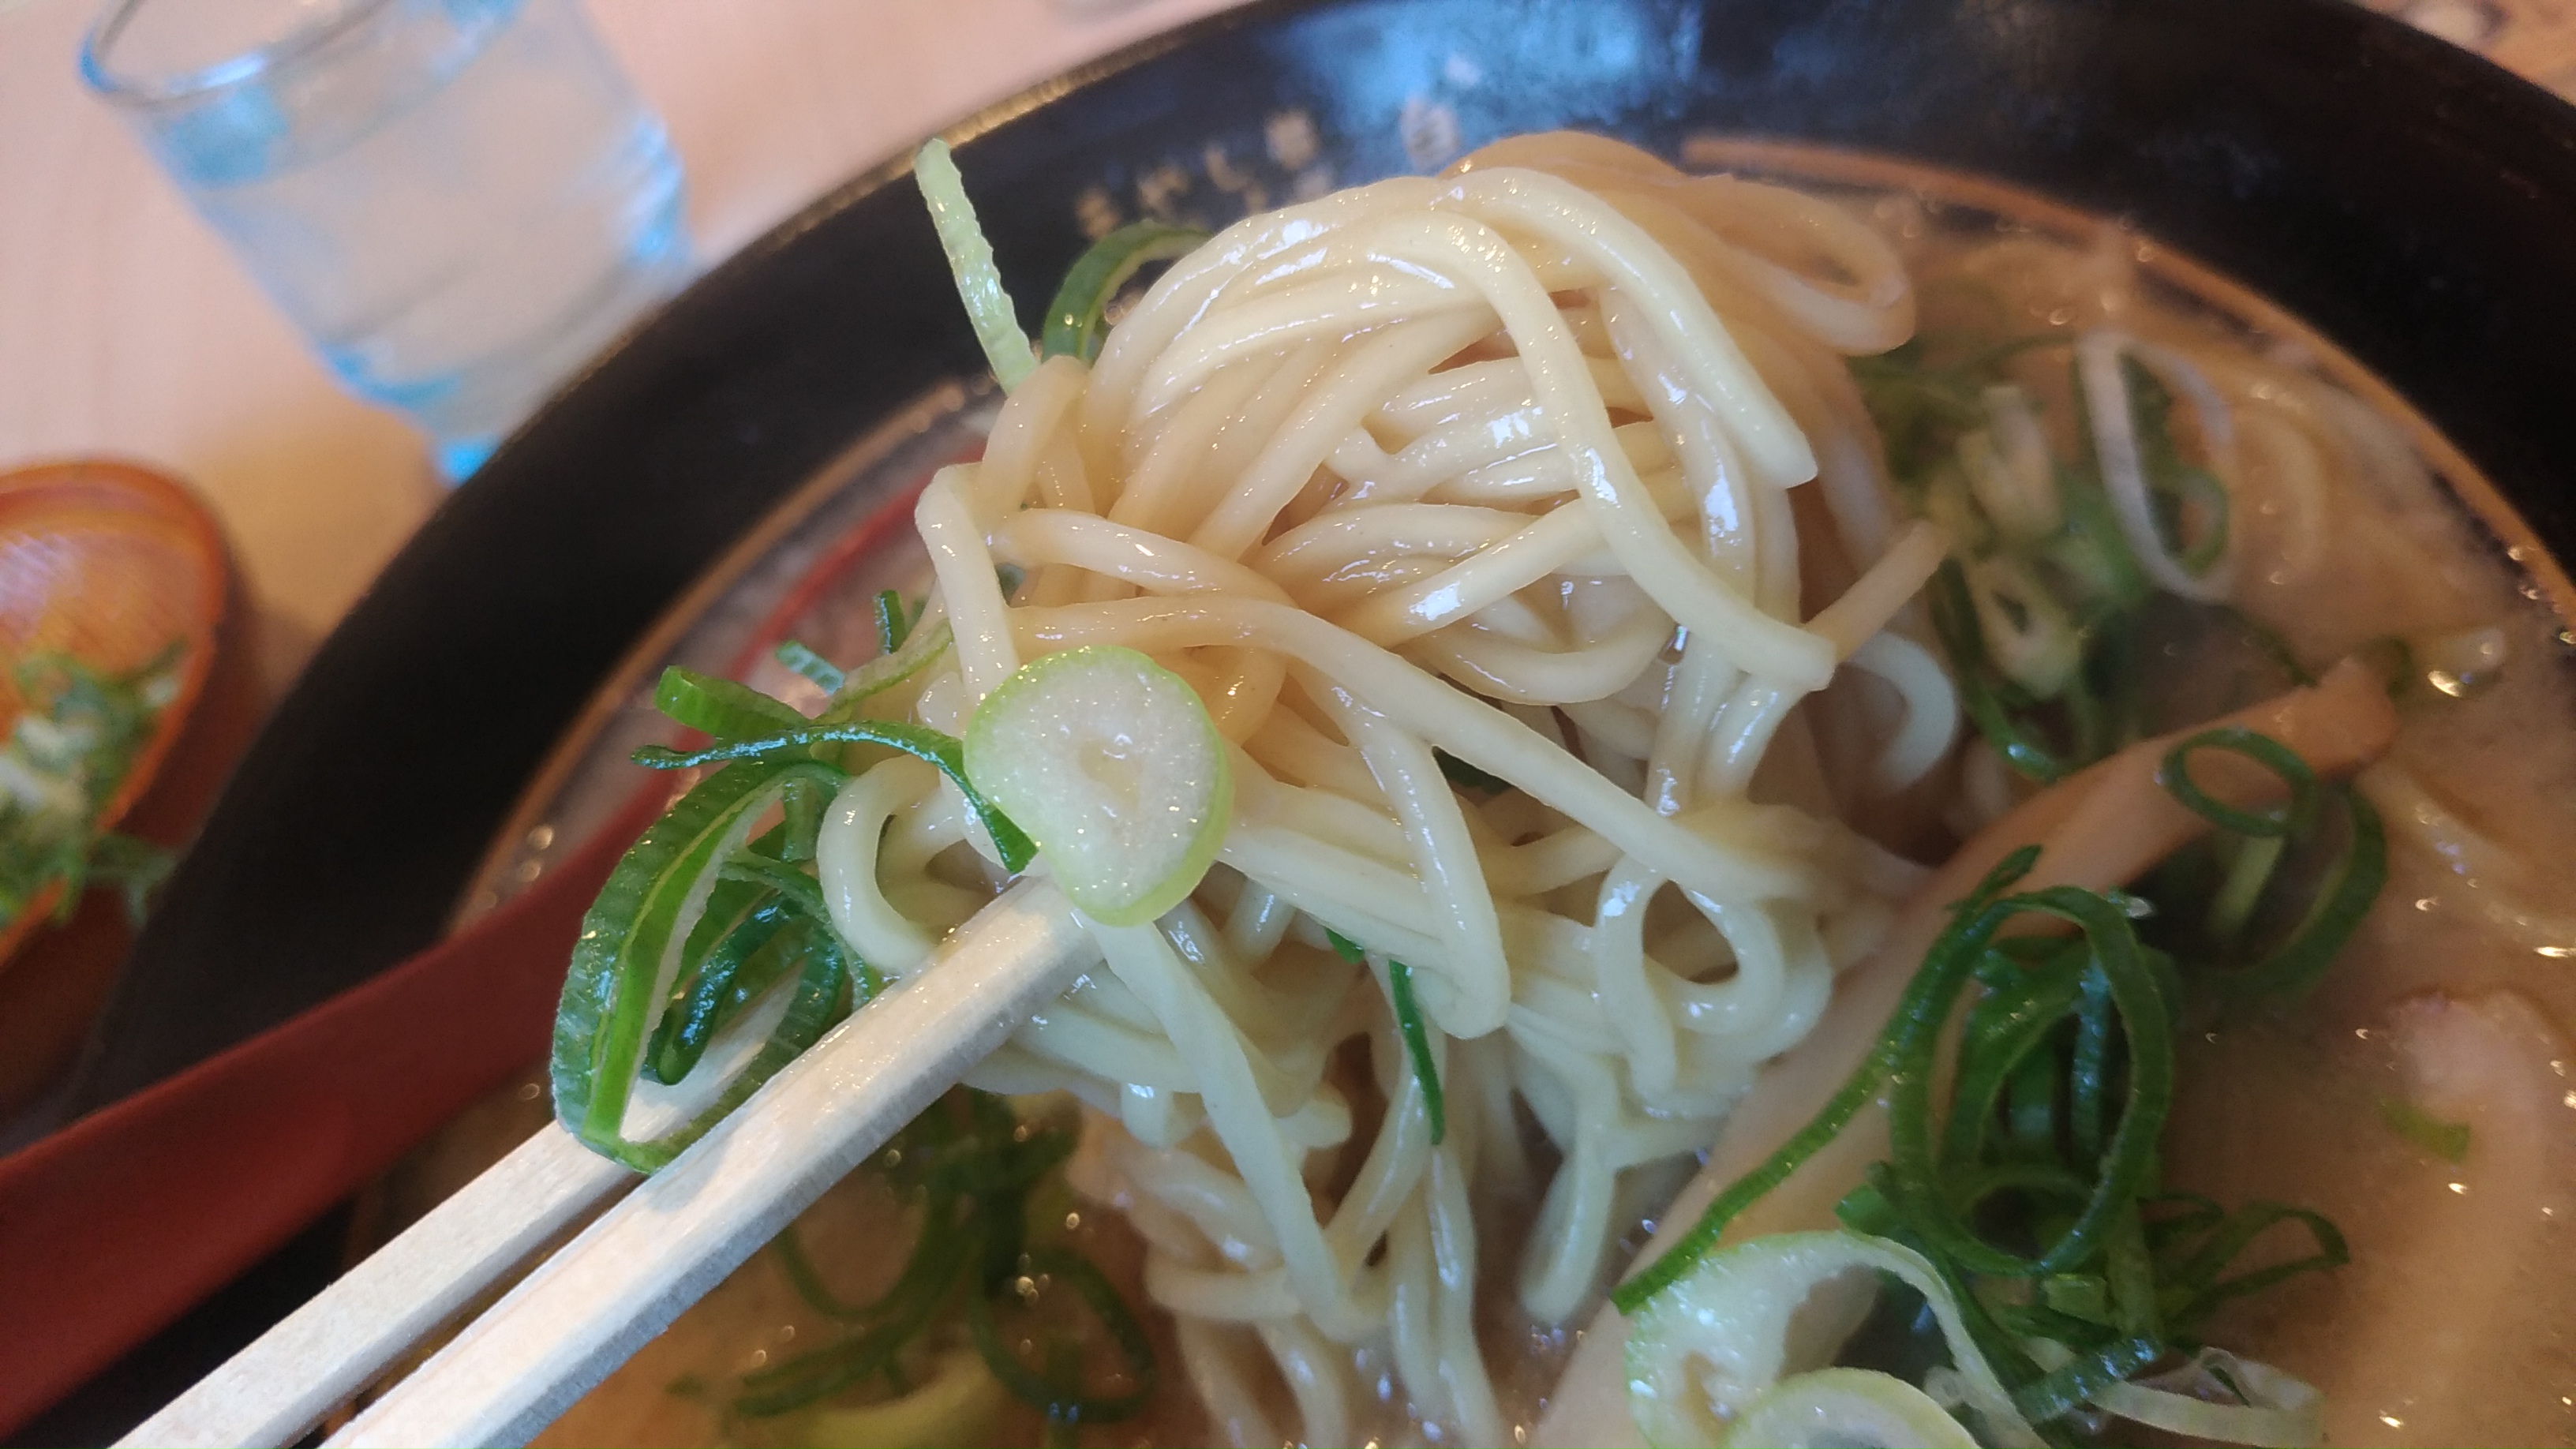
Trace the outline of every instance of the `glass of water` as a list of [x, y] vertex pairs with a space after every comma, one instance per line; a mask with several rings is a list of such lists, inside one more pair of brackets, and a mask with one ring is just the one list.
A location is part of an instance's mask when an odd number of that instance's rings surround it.
[[461, 479], [563, 378], [689, 277], [693, 258], [681, 217], [682, 171], [664, 131], [588, 28], [576, 0], [115, 0], [89, 35], [81, 58], [85, 80], [122, 112], [146, 147], [353, 392], [410, 413], [429, 433], [442, 471]]

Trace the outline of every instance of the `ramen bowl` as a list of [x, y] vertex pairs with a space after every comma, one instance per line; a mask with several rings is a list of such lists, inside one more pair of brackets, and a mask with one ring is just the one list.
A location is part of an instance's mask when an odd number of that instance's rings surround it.
[[[2436, 464], [2535, 590], [2565, 604], [2549, 546], [2575, 524], [2558, 481], [2576, 447], [2566, 396], [2564, 265], [2576, 257], [2576, 176], [2564, 107], [2490, 66], [2359, 11], [2327, 5], [1866, 5], [1357, 3], [1256, 6], [1102, 63], [1045, 100], [1007, 105], [952, 132], [1006, 276], [1054, 277], [1095, 232], [1144, 214], [1213, 224], [1338, 185], [1438, 166], [1498, 135], [1562, 127], [1605, 130], [1685, 161], [1794, 170], [1819, 153], [1891, 158], [2124, 224], [2290, 318], [2431, 422]], [[799, 581], [936, 463], [971, 445], [979, 365], [906, 171], [893, 165], [856, 181], [714, 273], [542, 413], [433, 519], [324, 649], [242, 773], [141, 946], [79, 1103], [97, 1106], [347, 987], [544, 870], [608, 810], [577, 801], [641, 683], [664, 660], [737, 668]]]

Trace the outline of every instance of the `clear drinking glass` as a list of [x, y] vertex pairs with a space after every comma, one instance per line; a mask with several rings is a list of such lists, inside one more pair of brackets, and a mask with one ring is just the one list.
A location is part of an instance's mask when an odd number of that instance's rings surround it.
[[460, 479], [560, 380], [690, 275], [693, 257], [681, 218], [682, 170], [659, 119], [643, 105], [570, 0], [116, 0], [90, 33], [81, 56], [85, 80], [122, 112], [143, 144], [354, 393], [407, 412], [429, 431], [442, 470]]

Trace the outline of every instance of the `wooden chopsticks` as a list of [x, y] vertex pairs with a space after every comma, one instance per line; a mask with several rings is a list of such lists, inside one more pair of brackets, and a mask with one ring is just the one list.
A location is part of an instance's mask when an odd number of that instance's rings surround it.
[[[1024, 878], [956, 931], [924, 970], [848, 1018], [668, 1166], [631, 1192], [328, 1442], [334, 1445], [480, 1445], [524, 1443], [978, 1063], [1097, 951], [1059, 892], [1047, 881]], [[550, 1126], [121, 1441], [125, 1445], [249, 1446], [287, 1444], [586, 1208], [633, 1177]]]

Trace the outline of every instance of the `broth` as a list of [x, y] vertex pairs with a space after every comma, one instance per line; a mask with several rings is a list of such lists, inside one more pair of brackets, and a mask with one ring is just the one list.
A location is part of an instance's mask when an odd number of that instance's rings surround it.
[[[2302, 1204], [2334, 1220], [2351, 1242], [2348, 1266], [2294, 1280], [2228, 1310], [2208, 1336], [2297, 1373], [2326, 1392], [2329, 1443], [2565, 1443], [2576, 1439], [2576, 1339], [2563, 1306], [2576, 1291], [2565, 1218], [2576, 1209], [2576, 1086], [2563, 1024], [2576, 1020], [2576, 918], [2564, 914], [2576, 852], [2576, 694], [2570, 691], [2563, 586], [2521, 527], [2448, 449], [2435, 446], [2446, 470], [2352, 470], [2332, 478], [2333, 538], [2319, 567], [2242, 574], [2236, 601], [2310, 660], [2331, 661], [2379, 639], [2497, 630], [2507, 663], [2488, 680], [2435, 679], [2419, 665], [2390, 755], [2360, 779], [2390, 828], [2389, 876], [2376, 905], [2315, 994], [2296, 1008], [2204, 1025], [2181, 1043], [2178, 1104], [2166, 1134], [2170, 1182], [2228, 1203], [2259, 1199]], [[1915, 234], [1927, 329], [1941, 324], [1932, 278], [1971, 277], [1992, 284], [2023, 319], [2079, 328], [2096, 319], [2148, 336], [2224, 337], [2227, 349], [2375, 398], [2391, 430], [2421, 441], [2429, 431], [2320, 341], [2278, 316], [2229, 316], [2232, 287], [2192, 295], [2190, 272], [2160, 272], [2155, 244], [2108, 226], [2073, 246], [2025, 218], [1992, 223], [2004, 236], [1965, 243], [1958, 220], [1906, 198], [1872, 206], [1892, 231]], [[2400, 1129], [2404, 1103], [2469, 1129], [2458, 1153]], [[2290, 526], [2278, 497], [2252, 512], [2257, 556], [2278, 555]], [[2244, 409], [2298, 405], [2259, 375], [2230, 392]]]

